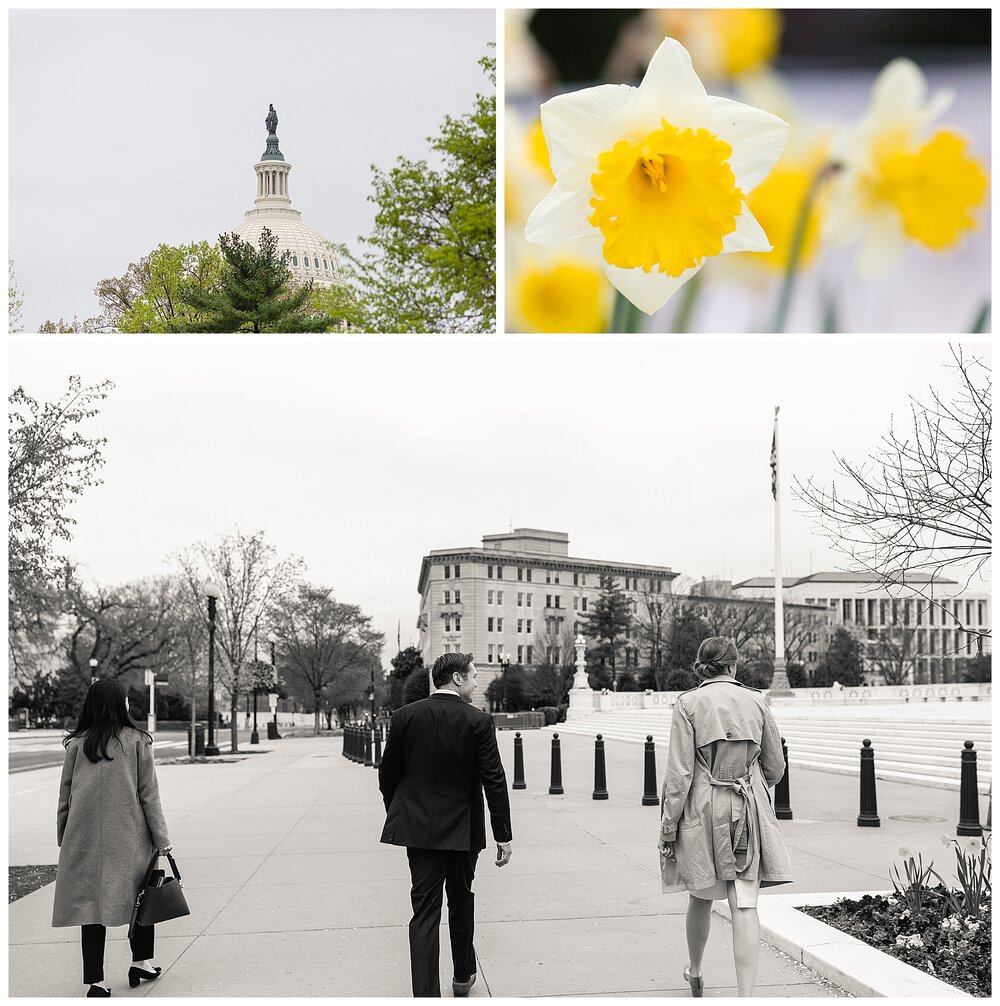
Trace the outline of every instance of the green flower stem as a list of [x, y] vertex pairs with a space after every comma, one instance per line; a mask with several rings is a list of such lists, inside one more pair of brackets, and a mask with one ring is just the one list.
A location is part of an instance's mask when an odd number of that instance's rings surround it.
[[678, 308], [673, 320], [672, 333], [685, 333], [689, 331], [695, 305], [701, 289], [702, 270], [699, 270], [683, 287], [679, 294]]
[[626, 334], [642, 332], [643, 313], [625, 297], [620, 292], [616, 292], [611, 328], [611, 333], [621, 333]]
[[970, 331], [971, 334], [980, 334], [986, 331], [991, 309], [991, 301], [986, 299], [976, 316]]
[[837, 163], [828, 163], [817, 174], [812, 181], [800, 207], [789, 251], [789, 259], [783, 281], [773, 327], [775, 334], [784, 332], [804, 244], [806, 232], [815, 201], [824, 183], [841, 168]]

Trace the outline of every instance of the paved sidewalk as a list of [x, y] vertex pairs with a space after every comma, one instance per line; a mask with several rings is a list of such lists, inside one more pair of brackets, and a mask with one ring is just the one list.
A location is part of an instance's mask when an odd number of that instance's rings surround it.
[[[158, 982], [130, 992], [124, 980], [129, 957], [124, 928], [109, 932], [107, 972], [116, 996], [408, 996], [408, 872], [404, 850], [378, 844], [383, 815], [374, 771], [342, 759], [339, 738], [292, 738], [260, 745], [261, 751], [233, 764], [163, 766], [158, 769], [163, 802], [193, 915], [158, 927], [156, 958], [166, 972]], [[587, 738], [567, 737], [563, 746], [565, 796], [547, 796], [550, 734], [535, 731], [525, 734], [527, 791], [513, 793], [514, 859], [502, 872], [495, 869], [489, 847], [479, 862], [476, 946], [481, 968], [473, 996], [614, 995], [688, 996], [683, 980], [685, 895], [660, 895], [655, 847], [658, 809], [640, 806], [642, 782], [641, 748], [626, 744], [608, 746], [609, 801], [592, 801], [593, 745]], [[801, 772], [791, 780], [795, 820], [784, 824], [798, 879], [778, 891], [884, 889], [889, 858], [903, 842], [933, 855], [941, 831], [954, 832], [957, 795], [910, 786], [879, 786], [883, 829], [856, 829], [856, 794], [845, 777]], [[9, 906], [9, 991], [12, 996], [81, 995], [79, 930], [50, 928], [52, 884]], [[10, 778], [10, 863], [56, 863], [54, 824], [58, 769], [44, 769]], [[843, 993], [778, 951], [763, 948], [756, 994], [763, 996], [829, 996]], [[735, 983], [729, 924], [717, 916], [705, 963], [706, 996], [734, 995]], [[511, 781], [513, 733], [502, 732], [499, 742]], [[442, 934], [442, 974], [444, 995], [450, 994], [446, 935]], [[896, 814], [946, 817], [943, 823], [892, 821]]]

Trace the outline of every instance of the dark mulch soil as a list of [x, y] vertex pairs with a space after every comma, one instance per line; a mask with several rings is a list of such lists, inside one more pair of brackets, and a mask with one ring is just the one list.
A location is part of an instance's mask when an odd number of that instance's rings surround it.
[[237, 756], [218, 756], [210, 757], [202, 756], [192, 757], [186, 756], [168, 759], [157, 759], [157, 766], [169, 765], [210, 764], [225, 764], [238, 762], [244, 758], [242, 752]]
[[25, 866], [9, 866], [9, 904], [54, 881], [56, 876], [57, 869], [56, 865], [25, 865]]
[[[832, 905], [804, 907], [800, 910], [866, 943], [946, 982], [974, 996], [990, 997], [991, 993], [991, 902], [987, 900], [976, 931], [970, 931], [962, 923], [959, 932], [949, 932], [940, 927], [944, 919], [944, 902], [934, 899], [925, 906], [918, 920], [904, 914], [905, 902], [890, 904], [886, 896], [867, 895], [858, 900], [842, 899]], [[900, 947], [895, 944], [897, 936], [910, 937], [920, 935], [923, 947]]]

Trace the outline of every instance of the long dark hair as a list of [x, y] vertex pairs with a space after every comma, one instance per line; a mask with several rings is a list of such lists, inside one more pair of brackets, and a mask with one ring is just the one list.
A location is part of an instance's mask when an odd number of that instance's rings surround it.
[[110, 678], [98, 678], [90, 685], [75, 729], [67, 733], [63, 740], [64, 746], [68, 746], [70, 739], [83, 737], [83, 749], [88, 759], [95, 763], [103, 759], [114, 760], [108, 752], [108, 745], [112, 739], [118, 740], [119, 746], [125, 751], [119, 736], [124, 727], [130, 727], [142, 734], [152, 743], [152, 736], [133, 721], [126, 705], [127, 693], [120, 681]]

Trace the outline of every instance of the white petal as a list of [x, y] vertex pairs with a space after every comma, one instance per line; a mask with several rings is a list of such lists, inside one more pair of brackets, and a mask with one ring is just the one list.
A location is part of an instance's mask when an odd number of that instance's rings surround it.
[[643, 80], [623, 114], [633, 138], [659, 128], [663, 119], [680, 129], [706, 127], [710, 116], [709, 99], [703, 84], [693, 69], [688, 51], [673, 38], [665, 38], [652, 57]]
[[714, 96], [709, 99], [711, 104], [711, 131], [731, 146], [733, 151], [729, 164], [736, 178], [736, 183], [745, 195], [766, 177], [783, 152], [787, 142], [790, 127], [785, 121], [769, 113], [727, 98]]
[[907, 239], [898, 213], [891, 207], [885, 206], [869, 210], [866, 232], [863, 237], [856, 264], [859, 275], [864, 279], [874, 279], [885, 275], [892, 270], [904, 253]]
[[632, 303], [647, 314], [651, 315], [660, 308], [689, 280], [698, 272], [704, 263], [704, 259], [700, 264], [687, 270], [678, 277], [672, 277], [658, 271], [644, 272], [641, 268], [625, 269], [609, 265], [605, 267], [605, 271], [612, 284]]
[[592, 237], [595, 230], [587, 220], [592, 210], [589, 203], [592, 193], [589, 183], [589, 169], [575, 167], [558, 180], [542, 201], [531, 212], [525, 226], [525, 236], [527, 240], [537, 244], [549, 244]]
[[572, 166], [584, 161], [590, 163], [602, 152], [610, 149], [621, 136], [621, 124], [616, 118], [629, 101], [636, 89], [626, 85], [609, 84], [589, 88], [556, 96], [542, 104], [540, 111], [541, 120], [553, 173], [558, 177]]
[[753, 215], [748, 207], [744, 202], [741, 214], [736, 219], [736, 230], [725, 236], [723, 240], [723, 253], [746, 252], [766, 252], [772, 250], [772, 245], [760, 224]]
[[889, 63], [878, 76], [873, 86], [870, 107], [866, 117], [873, 131], [903, 127], [909, 132], [921, 131], [948, 108], [954, 99], [954, 91], [938, 90], [928, 99], [928, 86], [926, 78], [917, 64], [908, 59], [900, 58]]

